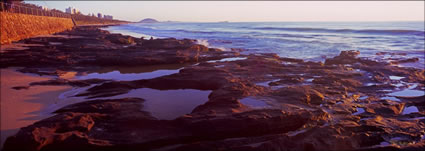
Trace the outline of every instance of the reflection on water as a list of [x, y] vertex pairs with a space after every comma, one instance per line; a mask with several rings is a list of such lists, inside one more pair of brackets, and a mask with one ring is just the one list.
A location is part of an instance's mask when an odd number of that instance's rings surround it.
[[380, 99], [386, 100], [390, 100], [400, 102], [401, 100], [395, 97], [389, 97], [385, 96], [387, 97], [381, 97]]
[[287, 133], [287, 135], [293, 137], [291, 136], [295, 136], [299, 134], [307, 132], [307, 130], [310, 130], [308, 129], [300, 129], [302, 130], [291, 131]]
[[104, 67], [93, 70], [87, 73], [106, 73], [114, 71], [119, 71], [119, 72], [124, 74], [131, 73], [139, 73], [152, 72], [158, 70], [175, 70], [180, 69], [183, 67], [190, 65], [191, 64], [165, 64], [161, 65], [157, 65], [141, 66], [128, 67], [118, 66], [114, 66]]
[[415, 106], [408, 106], [410, 107], [405, 107], [402, 113], [404, 116], [404, 114], [408, 114], [412, 113], [419, 112], [418, 108]]
[[[46, 118], [50, 116], [49, 114], [40, 114], [40, 111], [44, 110], [59, 101], [57, 96], [61, 93], [71, 89], [69, 86], [35, 86], [28, 88], [30, 89], [18, 90], [13, 89], [10, 87], [27, 85], [32, 82], [44, 81], [52, 78], [48, 76], [40, 76], [33, 74], [25, 74], [18, 72], [14, 69], [1, 69], [1, 99], [0, 104], [1, 118], [1, 143], [2, 145], [7, 137], [15, 134], [19, 128], [29, 125], [39, 120]], [[74, 102], [71, 99], [70, 102]]]
[[406, 89], [406, 90], [399, 91], [397, 92], [389, 93], [388, 95], [392, 96], [403, 97], [419, 97], [425, 95], [425, 91], [415, 90]]
[[142, 98], [147, 101], [143, 103], [145, 107], [142, 110], [150, 112], [153, 116], [159, 119], [167, 120], [171, 120], [181, 116], [187, 114], [191, 113], [194, 108], [208, 101], [208, 95], [213, 91], [207, 90], [209, 91], [204, 91], [192, 89], [167, 90], [159, 90], [146, 88], [137, 89], [133, 90], [126, 94], [119, 95], [111, 97], [101, 98], [102, 99], [114, 99], [130, 97]]
[[159, 70], [155, 71], [146, 73], [135, 73], [125, 74], [118, 71], [114, 71], [106, 73], [92, 73], [85, 75], [81, 76], [77, 76], [76, 79], [80, 80], [93, 79], [106, 79], [111, 80], [128, 81], [144, 79], [149, 79], [163, 76], [168, 75], [174, 74], [179, 72], [179, 70]]
[[368, 98], [368, 96], [363, 96], [359, 97], [360, 100], [364, 100]]
[[304, 80], [307, 82], [313, 82], [314, 78], [311, 78], [309, 79]]
[[61, 93], [58, 97], [58, 98], [62, 100], [72, 97], [78, 98], [74, 96], [76, 96], [82, 92], [84, 92], [93, 87], [97, 86], [99, 84], [92, 84], [92, 85], [84, 87], [76, 87], [71, 89], [71, 90]]
[[280, 79], [274, 79], [276, 80], [272, 80], [264, 82], [256, 83], [256, 85], [267, 87], [271, 86], [269, 85], [270, 83], [280, 81]]
[[72, 72], [67, 72], [59, 74], [58, 75], [59, 78], [64, 79], [71, 79], [75, 78], [75, 77], [77, 74], [77, 72], [76, 72], [70, 71]]
[[269, 84], [275, 82], [280, 81], [280, 79], [276, 79], [274, 80], [268, 81], [257, 83], [255, 84], [257, 85], [266, 87], [270, 87], [272, 90], [276, 90], [284, 87], [288, 85], [271, 85]]
[[144, 79], [148, 79], [169, 75], [174, 74], [179, 72], [186, 64], [177, 64], [173, 65], [157, 65], [137, 67], [107, 67], [88, 72], [88, 74], [81, 74], [76, 76], [75, 79], [81, 80], [92, 79], [103, 79], [114, 80], [127, 81]]
[[206, 62], [212, 63], [216, 62], [220, 62], [235, 61], [248, 59], [245, 57], [232, 57], [230, 58], [226, 58], [218, 60], [211, 60]]
[[388, 77], [392, 80], [400, 80], [406, 77], [396, 76], [390, 76]]
[[362, 108], [356, 108], [357, 110], [358, 111], [352, 114], [353, 115], [358, 115], [363, 113], [366, 111]]
[[8, 137], [16, 134], [19, 130], [19, 128], [15, 129], [11, 129], [5, 130], [2, 129], [0, 133], [1, 135], [1, 139], [0, 137], [1, 142], [0, 149], [1, 150], [3, 146], [5, 141]]
[[269, 107], [269, 105], [264, 102], [264, 101], [256, 99], [256, 98], [251, 97], [248, 97], [244, 98], [240, 100], [239, 100], [242, 104], [255, 108], [262, 108]]

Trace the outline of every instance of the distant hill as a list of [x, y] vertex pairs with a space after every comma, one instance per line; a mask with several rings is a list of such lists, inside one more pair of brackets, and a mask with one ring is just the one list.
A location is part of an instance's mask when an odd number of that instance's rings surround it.
[[144, 19], [138, 22], [141, 23], [156, 23], [160, 22], [156, 20], [151, 18], [148, 18]]

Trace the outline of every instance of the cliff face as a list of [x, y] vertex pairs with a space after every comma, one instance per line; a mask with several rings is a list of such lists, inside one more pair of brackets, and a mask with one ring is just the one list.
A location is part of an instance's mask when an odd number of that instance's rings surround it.
[[72, 20], [69, 18], [62, 18], [54, 17], [38, 16], [22, 14], [10, 13], [5, 12], [1, 12], [1, 18], [0, 27], [1, 39], [0, 44], [7, 44], [16, 41], [34, 36], [41, 35], [50, 34], [63, 31], [70, 29], [74, 26]]

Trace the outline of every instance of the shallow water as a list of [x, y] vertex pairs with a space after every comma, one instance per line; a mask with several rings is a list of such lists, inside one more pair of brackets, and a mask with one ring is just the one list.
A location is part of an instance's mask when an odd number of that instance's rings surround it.
[[151, 72], [139, 73], [122, 73], [119, 71], [115, 71], [104, 73], [91, 73], [86, 75], [78, 76], [74, 77], [78, 80], [95, 79], [97, 79], [118, 80], [119, 81], [128, 81], [146, 79], [150, 79], [173, 74], [180, 72], [180, 69], [177, 70], [159, 70]]
[[384, 141], [385, 142], [381, 142], [380, 145], [383, 146], [387, 146], [392, 145], [388, 142]]
[[59, 99], [64, 100], [68, 98], [73, 97], [78, 98], [76, 97], [75, 96], [81, 93], [83, 93], [87, 90], [95, 86], [97, 86], [97, 84], [92, 84], [92, 85], [84, 87], [76, 87], [71, 89], [71, 90], [61, 93], [58, 97]]
[[368, 96], [363, 96], [359, 97], [360, 100], [364, 100], [368, 98]]
[[[31, 124], [39, 120], [52, 116], [51, 113], [65, 106], [90, 100], [83, 97], [72, 97], [94, 86], [92, 85], [87, 87], [75, 88], [68, 86], [33, 86], [28, 89], [16, 90], [11, 88], [15, 86], [25, 86], [32, 82], [36, 82], [54, 79], [56, 76], [39, 76], [35, 74], [25, 74], [15, 71], [15, 69], [2, 69], [1, 74], [2, 94], [9, 94], [7, 95], [1, 95], [1, 107], [2, 117], [1, 128], [2, 134], [1, 136], [2, 144], [7, 137], [15, 134], [20, 128]], [[143, 97], [146, 101], [144, 110], [152, 113], [152, 115], [160, 119], [172, 119], [182, 115], [190, 113], [195, 107], [206, 102], [211, 91], [187, 90], [175, 90], [163, 91], [151, 89], [137, 89], [121, 96]], [[118, 80], [127, 80], [148, 79], [178, 73], [182, 65], [176, 66], [167, 66], [158, 66], [138, 68], [118, 68], [114, 67], [101, 69], [85, 75], [77, 72], [68, 72], [58, 75], [59, 78], [73, 80], [78, 80], [96, 78]], [[173, 101], [169, 101], [171, 97]]]
[[60, 42], [49, 42], [49, 45], [62, 45], [64, 43]]
[[387, 94], [387, 95], [391, 96], [404, 97], [419, 97], [425, 95], [425, 91], [415, 90], [406, 89], [404, 90], [395, 92]]
[[280, 81], [280, 79], [274, 79], [276, 80], [272, 80], [263, 82], [256, 83], [256, 85], [267, 87], [271, 86], [269, 85], [270, 83]]
[[241, 99], [238, 101], [245, 105], [255, 108], [262, 108], [269, 107], [269, 105], [265, 102], [261, 100], [257, 99], [253, 97], [248, 97]]
[[404, 86], [404, 84], [402, 83], [399, 83], [395, 84], [390, 84], [398, 88]]
[[287, 135], [293, 137], [291, 136], [295, 136], [299, 134], [307, 132], [308, 129], [300, 129], [302, 130], [291, 131], [287, 133]]
[[379, 99], [386, 100], [390, 100], [400, 102], [401, 100], [395, 97], [391, 97], [385, 96], [387, 97], [382, 97]]
[[313, 82], [314, 78], [309, 78], [311, 79], [305, 79], [306, 82]]
[[[7, 68], [9, 69], [1, 69], [1, 97], [0, 105], [1, 117], [1, 142], [0, 149], [7, 137], [15, 134], [22, 127], [30, 125], [37, 121], [51, 116], [50, 111], [47, 115], [45, 111], [54, 106], [61, 100], [57, 97], [62, 93], [71, 89], [71, 86], [33, 86], [27, 89], [17, 90], [11, 88], [15, 86], [25, 86], [32, 82], [45, 81], [53, 78], [49, 76], [40, 76], [33, 74], [25, 74], [18, 72], [14, 69]], [[73, 97], [67, 102], [74, 102]]]
[[379, 83], [365, 83], [364, 86], [370, 86], [379, 85]]
[[425, 117], [417, 117], [415, 118], [407, 118], [402, 120], [420, 120], [425, 119]]
[[415, 89], [418, 85], [418, 83], [408, 83], [408, 89]]
[[363, 113], [366, 111], [362, 108], [356, 108], [357, 110], [358, 111], [352, 114], [353, 115], [358, 115]]
[[235, 61], [248, 59], [245, 57], [232, 57], [230, 58], [225, 58], [218, 60], [211, 60], [206, 62], [212, 63], [219, 62], [220, 62]]
[[390, 76], [388, 77], [392, 80], [400, 80], [406, 77], [396, 76]]
[[194, 108], [207, 102], [208, 100], [208, 95], [213, 91], [207, 90], [207, 91], [192, 89], [167, 90], [159, 90], [147, 88], [137, 89], [133, 90], [126, 94], [119, 95], [111, 97], [99, 98], [97, 99], [114, 99], [130, 97], [142, 98], [147, 100], [143, 103], [145, 107], [140, 110], [149, 111], [153, 116], [159, 119], [167, 120], [171, 120], [181, 116], [187, 114], [191, 113]]
[[98, 79], [103, 79], [123, 81], [128, 81], [146, 79], [150, 79], [177, 73], [182, 69], [189, 64], [166, 64], [164, 65], [156, 65], [137, 67], [115, 67], [113, 66], [109, 67], [105, 67], [98, 69], [96, 69], [87, 73], [79, 73], [73, 77], [71, 78], [78, 80], [93, 79], [97, 78]]
[[410, 107], [405, 107], [402, 113], [403, 115], [412, 113], [419, 112], [418, 108], [415, 106], [408, 106]]
[[129, 67], [121, 66], [111, 66], [99, 68], [89, 71], [88, 74], [93, 73], [106, 73], [114, 71], [119, 71], [119, 72], [124, 74], [135, 73], [144, 73], [151, 72], [159, 70], [177, 70], [183, 68], [183, 67], [191, 65], [192, 64], [188, 64], [184, 63], [186, 64], [166, 64], [158, 65], [140, 66], [133, 66]]

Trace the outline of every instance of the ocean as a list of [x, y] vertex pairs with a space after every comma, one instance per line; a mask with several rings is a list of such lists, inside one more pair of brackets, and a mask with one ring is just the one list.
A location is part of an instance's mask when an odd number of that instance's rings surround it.
[[166, 22], [162, 23], [138, 23], [115, 26], [111, 26], [106, 29], [114, 33], [120, 33], [137, 37], [144, 36], [146, 40], [151, 37], [158, 38], [167, 38], [171, 37], [179, 39], [187, 38], [192, 39], [197, 39], [199, 43], [212, 47], [228, 50], [232, 48], [246, 49], [243, 53], [276, 53], [282, 57], [290, 57], [316, 61], [322, 61], [326, 58], [332, 57], [339, 54], [341, 50], [359, 50], [362, 56], [369, 56], [381, 51], [398, 52], [404, 52], [409, 55], [405, 57], [419, 57], [421, 66], [423, 66], [425, 45], [425, 22], [223, 22], [211, 23]]

